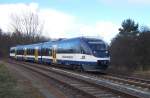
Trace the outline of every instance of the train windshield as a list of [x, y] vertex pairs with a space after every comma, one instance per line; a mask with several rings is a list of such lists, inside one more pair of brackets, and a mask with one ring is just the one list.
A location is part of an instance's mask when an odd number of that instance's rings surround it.
[[108, 49], [108, 45], [101, 41], [89, 41], [88, 43], [90, 48], [91, 48], [92, 51], [94, 56], [99, 57], [108, 57], [109, 56]]
[[97, 51], [107, 50], [107, 48], [106, 44], [105, 44], [101, 42], [88, 42], [91, 49]]

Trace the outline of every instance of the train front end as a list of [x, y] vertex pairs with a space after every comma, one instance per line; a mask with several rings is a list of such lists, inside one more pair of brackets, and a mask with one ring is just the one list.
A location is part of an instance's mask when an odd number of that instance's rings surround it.
[[100, 39], [96, 39], [97, 38], [93, 39], [87, 39], [86, 42], [87, 44], [90, 49], [92, 55], [90, 59], [89, 60], [94, 63], [89, 66], [85, 68], [88, 68], [92, 71], [99, 71], [104, 72], [108, 67], [110, 63], [110, 60], [109, 47], [107, 43]]

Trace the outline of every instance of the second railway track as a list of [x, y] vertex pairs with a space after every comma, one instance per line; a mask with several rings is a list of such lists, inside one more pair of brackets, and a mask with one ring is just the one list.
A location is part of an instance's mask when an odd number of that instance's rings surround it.
[[[150, 94], [149, 87], [148, 83], [135, 82], [130, 80], [130, 82], [124, 79], [118, 78], [112, 76], [108, 76], [98, 77], [93, 75], [89, 75], [84, 73], [83, 74], [74, 72], [66, 71], [61, 69], [53, 68], [46, 66], [41, 66], [38, 64], [34, 64], [25, 62], [19, 63], [21, 62], [11, 61], [13, 60], [7, 62], [20, 65], [31, 70], [39, 73], [44, 75], [45, 76], [52, 78], [58, 81], [76, 89], [85, 94], [90, 96], [90, 98], [94, 97], [97, 98], [150, 98]], [[135, 86], [139, 87], [136, 90]], [[134, 87], [130, 87], [131, 85]], [[145, 88], [147, 89], [142, 89]], [[125, 84], [126, 82], [126, 86]], [[28, 66], [29, 65], [31, 66]], [[135, 85], [136, 84], [138, 85]], [[129, 87], [129, 90], [128, 88]]]

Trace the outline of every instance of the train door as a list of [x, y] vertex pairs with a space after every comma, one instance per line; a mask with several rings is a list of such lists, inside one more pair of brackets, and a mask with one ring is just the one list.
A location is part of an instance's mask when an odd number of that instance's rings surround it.
[[15, 59], [17, 59], [17, 55], [16, 57], [17, 53], [17, 49], [15, 47]]
[[56, 47], [53, 47], [52, 50], [52, 59], [53, 63], [56, 63], [57, 62], [56, 53]]
[[36, 47], [34, 51], [35, 57], [35, 62], [38, 62], [38, 47]]
[[27, 48], [24, 48], [24, 60], [27, 60], [27, 56], [26, 58], [27, 54]]

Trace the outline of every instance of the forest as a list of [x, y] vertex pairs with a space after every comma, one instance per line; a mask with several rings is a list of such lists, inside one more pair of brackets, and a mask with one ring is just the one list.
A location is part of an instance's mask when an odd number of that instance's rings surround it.
[[131, 71], [129, 72], [138, 71], [145, 71], [150, 69], [150, 31], [149, 27], [145, 26], [143, 26], [140, 28], [138, 23], [136, 23], [131, 19], [127, 19], [123, 21], [120, 28], [118, 29], [119, 31], [118, 35], [112, 40], [110, 45], [111, 63], [112, 65], [115, 70], [126, 71]]

